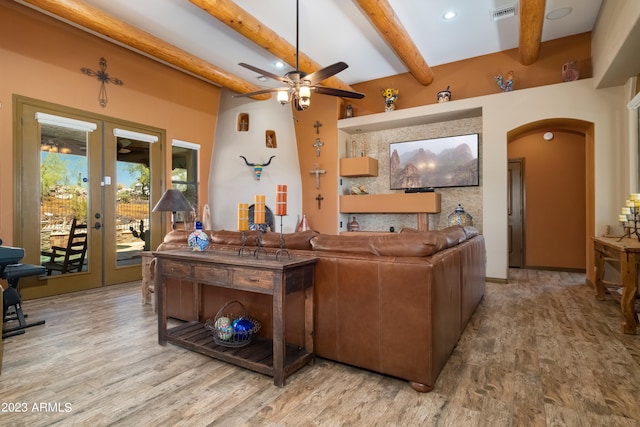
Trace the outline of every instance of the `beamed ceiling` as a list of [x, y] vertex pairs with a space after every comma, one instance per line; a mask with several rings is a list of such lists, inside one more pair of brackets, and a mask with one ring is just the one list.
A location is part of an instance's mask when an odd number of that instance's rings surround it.
[[[592, 31], [603, 0], [299, 0], [299, 68], [307, 74], [339, 61], [345, 61], [350, 67], [322, 83], [327, 86], [348, 90], [356, 83], [408, 72], [422, 85], [430, 85], [434, 75], [431, 67], [518, 47], [521, 64], [529, 66], [539, 59], [541, 42]], [[222, 87], [244, 93], [277, 86], [275, 81], [260, 81], [255, 73], [237, 65], [240, 61], [281, 76], [296, 67], [296, 0], [15, 0], [24, 4]], [[442, 17], [450, 9], [458, 15], [448, 22]], [[285, 68], [276, 68], [276, 61], [286, 62]], [[269, 95], [259, 95], [256, 99], [265, 99]]]

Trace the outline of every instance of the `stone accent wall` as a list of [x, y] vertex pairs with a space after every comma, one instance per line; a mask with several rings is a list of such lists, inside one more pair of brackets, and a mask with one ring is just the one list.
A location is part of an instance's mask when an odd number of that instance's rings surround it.
[[[342, 178], [343, 194], [348, 194], [352, 186], [364, 185], [368, 190], [370, 194], [378, 194], [397, 193], [397, 190], [390, 190], [389, 173], [389, 143], [434, 138], [476, 133], [480, 134], [479, 159], [480, 185], [472, 187], [436, 188], [436, 192], [441, 193], [441, 213], [429, 215], [429, 229], [440, 229], [447, 226], [447, 217], [460, 203], [473, 218], [473, 226], [482, 232], [482, 193], [483, 189], [482, 148], [484, 142], [482, 138], [482, 117], [471, 118], [378, 131], [355, 134], [347, 141], [346, 153], [350, 158], [354, 147], [357, 157], [361, 154], [364, 145], [365, 155], [378, 160], [378, 177], [368, 177]], [[397, 231], [404, 227], [417, 228], [417, 216], [413, 214], [355, 214], [356, 219], [360, 226], [360, 230], [373, 231], [389, 231], [391, 226]], [[341, 230], [346, 230], [347, 224], [343, 222]], [[353, 215], [349, 215], [349, 221], [353, 219]]]

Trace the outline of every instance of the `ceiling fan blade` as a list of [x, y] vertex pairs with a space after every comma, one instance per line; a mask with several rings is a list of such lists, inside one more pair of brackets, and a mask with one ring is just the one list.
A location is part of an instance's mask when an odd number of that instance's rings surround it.
[[318, 83], [348, 68], [347, 64], [343, 62], [338, 62], [328, 66], [305, 76], [304, 79], [309, 81], [311, 85]]
[[316, 93], [327, 95], [336, 96], [346, 98], [361, 99], [366, 95], [362, 93], [327, 87], [325, 86], [317, 86], [317, 85], [313, 87]]
[[[252, 92], [243, 94], [233, 95], [234, 99], [236, 97], [253, 97], [251, 96], [267, 93], [272, 93], [282, 89], [283, 88], [268, 88], [270, 89], [266, 89]], [[289, 88], [285, 88], [286, 91]]]
[[287, 79], [277, 75], [269, 72], [250, 65], [245, 63], [239, 63], [238, 65], [248, 69], [264, 76], [275, 80], [285, 84], [291, 84], [291, 81]]

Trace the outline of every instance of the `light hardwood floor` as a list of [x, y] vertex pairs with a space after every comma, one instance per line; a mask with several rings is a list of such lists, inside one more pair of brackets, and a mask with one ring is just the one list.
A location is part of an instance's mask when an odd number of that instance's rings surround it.
[[274, 386], [271, 378], [220, 362], [175, 346], [160, 347], [157, 343], [157, 328], [152, 305], [142, 306], [138, 283], [27, 302], [23, 303], [30, 320], [46, 319], [46, 325], [28, 329], [26, 334], [5, 340], [4, 366], [0, 382], [0, 400], [5, 411], [24, 403], [26, 412], [0, 412], [0, 425], [25, 426], [65, 425], [100, 426], [207, 426], [343, 426], [640, 426], [640, 337], [620, 333], [621, 314], [615, 301], [596, 301], [582, 274], [512, 269], [510, 284], [487, 283], [487, 293], [430, 394], [417, 393], [403, 381], [321, 359], [291, 376], [283, 389]]

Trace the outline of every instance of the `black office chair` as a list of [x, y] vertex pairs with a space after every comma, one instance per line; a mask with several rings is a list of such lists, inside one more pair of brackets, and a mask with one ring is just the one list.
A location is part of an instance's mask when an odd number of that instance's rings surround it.
[[[0, 239], [0, 278], [7, 280], [9, 287], [3, 291], [3, 323], [6, 324], [11, 321], [18, 320], [18, 326], [6, 328], [8, 327], [3, 328], [2, 334], [2, 338], [23, 334], [25, 333], [24, 329], [30, 327], [44, 324], [45, 320], [42, 320], [28, 324], [25, 319], [27, 315], [23, 313], [21, 305], [21, 299], [19, 291], [19, 279], [23, 277], [42, 275], [46, 272], [46, 268], [39, 265], [23, 264], [18, 262], [24, 257], [24, 249], [4, 246], [2, 246], [2, 239]], [[13, 309], [10, 313], [9, 309]]]

